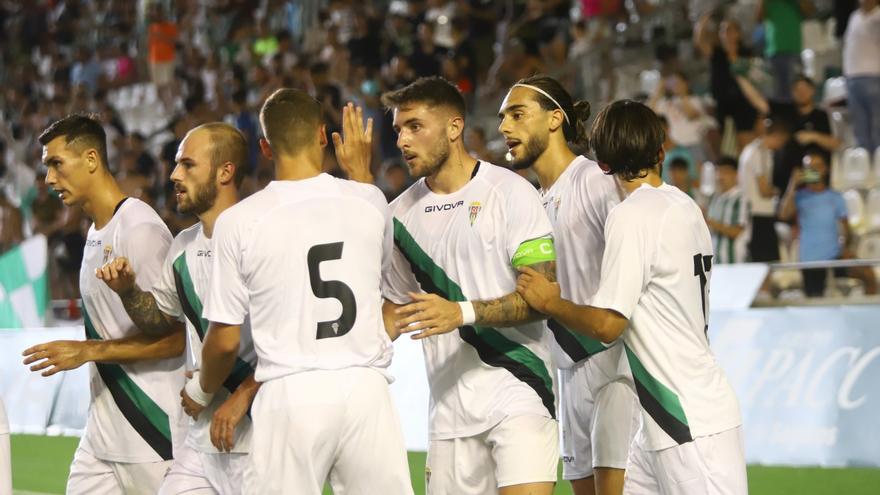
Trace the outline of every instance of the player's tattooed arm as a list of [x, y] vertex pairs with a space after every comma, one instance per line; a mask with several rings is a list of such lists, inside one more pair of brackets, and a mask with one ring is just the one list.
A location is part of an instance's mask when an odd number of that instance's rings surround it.
[[155, 335], [160, 335], [170, 332], [175, 326], [176, 320], [167, 315], [160, 310], [152, 293], [143, 291], [136, 287], [134, 287], [127, 292], [120, 294], [120, 298], [127, 313], [138, 328], [146, 334]]
[[[476, 323], [480, 325], [506, 327], [545, 319], [546, 316], [532, 308], [519, 293], [513, 292], [500, 298], [486, 301], [472, 301], [476, 317]], [[555, 282], [556, 278], [555, 274], [556, 268], [555, 260], [529, 265], [532, 269], [546, 277], [550, 281]]]
[[117, 257], [96, 270], [96, 277], [100, 279], [109, 287], [118, 294], [128, 315], [139, 329], [149, 335], [163, 335], [173, 330], [177, 322], [174, 318], [164, 313], [159, 309], [154, 297], [150, 292], [143, 291], [138, 288], [135, 282], [136, 275], [127, 259], [123, 257]]

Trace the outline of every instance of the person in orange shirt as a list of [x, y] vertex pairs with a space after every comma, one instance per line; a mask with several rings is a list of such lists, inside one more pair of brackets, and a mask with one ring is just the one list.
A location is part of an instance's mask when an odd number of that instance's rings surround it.
[[175, 23], [166, 19], [163, 10], [158, 5], [152, 4], [150, 14], [150, 23], [148, 27], [148, 57], [152, 81], [156, 86], [159, 95], [166, 107], [170, 107], [173, 102], [173, 95], [172, 88], [174, 76], [175, 45], [178, 35], [178, 28]]

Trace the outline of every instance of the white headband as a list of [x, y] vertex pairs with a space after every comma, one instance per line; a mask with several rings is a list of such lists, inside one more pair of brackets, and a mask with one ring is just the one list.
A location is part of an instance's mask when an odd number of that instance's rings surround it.
[[571, 123], [567, 114], [565, 111], [557, 101], [545, 91], [538, 87], [532, 85], [517, 83], [512, 87], [522, 87], [530, 89], [535, 91], [539, 93], [548, 98], [551, 102], [555, 104], [559, 110], [563, 113], [565, 121], [571, 126]]

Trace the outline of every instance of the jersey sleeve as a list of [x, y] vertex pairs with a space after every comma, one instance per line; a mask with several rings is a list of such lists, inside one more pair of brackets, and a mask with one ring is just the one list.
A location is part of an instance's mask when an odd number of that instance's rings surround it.
[[[505, 189], [505, 242], [508, 258], [513, 266], [520, 266], [545, 261], [555, 261], [555, 251], [551, 253], [547, 250], [552, 251], [552, 227], [537, 192], [528, 182], [523, 179], [517, 177], [504, 185]], [[531, 263], [525, 262], [526, 256], [530, 256], [537, 255]]]
[[233, 325], [242, 324], [247, 314], [248, 302], [248, 294], [243, 275], [240, 270], [241, 262], [241, 238], [239, 227], [241, 220], [228, 215], [221, 215], [215, 224], [213, 239], [214, 251], [209, 288], [204, 307], [202, 317], [210, 321]]
[[[175, 318], [181, 318], [183, 314], [177, 292], [173, 269], [174, 257], [176, 253], [176, 249], [170, 249], [167, 254], [163, 263], [161, 273], [150, 290], [155, 300], [160, 311]], [[173, 247], [177, 243], [171, 243]]]
[[835, 216], [839, 219], [844, 220], [848, 220], [849, 216], [845, 201], [842, 195], [835, 192], [834, 196], [834, 200]]
[[[586, 181], [583, 186], [587, 191], [588, 204], [583, 207], [592, 209], [595, 214], [594, 218], [598, 219], [602, 228], [603, 228], [610, 213], [613, 208], [620, 203], [621, 197], [621, 192], [619, 191], [616, 179], [613, 176], [605, 175], [603, 171], [602, 176], [597, 175], [594, 180]], [[597, 163], [590, 166], [599, 167]]]
[[650, 279], [650, 271], [653, 254], [643, 230], [643, 221], [617, 208], [608, 218], [605, 229], [606, 245], [603, 257], [599, 289], [592, 300], [592, 306], [616, 311], [626, 318], [630, 319], [644, 290]]
[[165, 258], [173, 238], [166, 226], [157, 222], [144, 222], [133, 225], [124, 232], [119, 240], [123, 245], [123, 252], [128, 259], [136, 275], [135, 281], [137, 286], [148, 291], [161, 277]]

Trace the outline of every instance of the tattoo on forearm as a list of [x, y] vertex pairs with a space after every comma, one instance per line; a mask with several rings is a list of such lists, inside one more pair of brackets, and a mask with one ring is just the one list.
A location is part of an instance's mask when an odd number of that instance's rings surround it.
[[148, 334], [162, 334], [171, 330], [172, 324], [165, 316], [158, 307], [154, 297], [151, 293], [143, 291], [135, 287], [123, 297], [121, 297], [124, 307], [129, 316], [139, 329]]
[[[482, 325], [499, 326], [512, 326], [539, 320], [547, 318], [539, 312], [533, 310], [517, 292], [513, 292], [500, 298], [487, 301], [473, 301], [477, 323]], [[529, 266], [534, 270], [542, 274], [552, 282], [556, 282], [555, 269], [555, 262], [546, 262]]]

